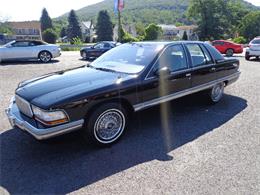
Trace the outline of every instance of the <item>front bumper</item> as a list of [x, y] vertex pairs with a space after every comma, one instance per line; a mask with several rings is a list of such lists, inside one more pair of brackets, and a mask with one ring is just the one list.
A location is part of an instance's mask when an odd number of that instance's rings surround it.
[[9, 106], [5, 111], [10, 123], [12, 127], [18, 127], [21, 129], [26, 131], [36, 138], [36, 139], [41, 140], [46, 139], [64, 134], [78, 129], [83, 128], [82, 127], [84, 123], [84, 119], [64, 124], [53, 127], [47, 128], [38, 128], [36, 127], [28, 121], [23, 118], [16, 105], [14, 100], [11, 100], [11, 102]]

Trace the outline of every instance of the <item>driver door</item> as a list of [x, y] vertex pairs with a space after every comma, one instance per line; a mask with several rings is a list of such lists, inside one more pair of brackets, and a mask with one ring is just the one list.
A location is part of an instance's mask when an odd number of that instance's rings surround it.
[[152, 101], [156, 101], [161, 102], [168, 101], [175, 94], [189, 88], [191, 85], [191, 70], [189, 66], [185, 51], [181, 43], [175, 45], [169, 46], [164, 50], [162, 54], [158, 59], [145, 80], [143, 86], [143, 102]]
[[10, 45], [10, 47], [6, 48], [5, 55], [5, 59], [24, 59], [30, 57], [30, 53], [31, 53], [30, 49], [28, 48], [29, 46], [29, 42], [25, 41], [18, 41], [20, 42], [16, 42]]

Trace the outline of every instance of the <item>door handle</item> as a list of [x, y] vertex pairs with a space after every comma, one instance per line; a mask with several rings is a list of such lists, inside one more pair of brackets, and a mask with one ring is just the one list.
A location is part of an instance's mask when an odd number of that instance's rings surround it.
[[215, 71], [216, 69], [217, 68], [213, 67], [212, 66], [211, 71]]
[[191, 75], [191, 73], [187, 73], [186, 76], [186, 77], [190, 77]]

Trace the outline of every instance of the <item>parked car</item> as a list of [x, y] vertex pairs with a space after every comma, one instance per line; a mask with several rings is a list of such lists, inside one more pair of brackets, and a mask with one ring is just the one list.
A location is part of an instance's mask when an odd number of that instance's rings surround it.
[[227, 55], [225, 56], [233, 56], [234, 53], [239, 54], [239, 53], [243, 53], [243, 45], [234, 43], [230, 41], [222, 40], [214, 40], [216, 41], [212, 41], [212, 44], [220, 53], [225, 54]]
[[260, 56], [260, 37], [258, 38], [256, 38], [252, 40], [249, 44], [249, 46], [246, 50], [245, 58], [246, 60], [250, 60], [251, 57], [256, 57], [258, 60]]
[[61, 54], [60, 50], [61, 51], [59, 47], [55, 45], [46, 43], [42, 41], [23, 40], [19, 41], [15, 40], [17, 41], [12, 41], [1, 47], [0, 48], [0, 63], [1, 61], [20, 60], [25, 60], [38, 59], [42, 62], [46, 63], [51, 61], [53, 57], [54, 58], [59, 57]]
[[210, 102], [215, 103], [219, 102], [223, 96], [224, 88], [237, 80], [240, 74], [239, 69], [239, 60], [235, 59], [226, 59], [214, 48], [208, 44], [200, 42], [188, 42], [151, 42], [129, 43], [119, 46], [109, 51], [90, 64], [70, 70], [51, 73], [34, 79], [21, 82], [15, 92], [15, 96], [6, 112], [12, 126], [16, 126], [28, 132], [38, 139], [45, 139], [56, 136], [76, 130], [82, 129], [83, 134], [89, 142], [105, 146], [116, 142], [121, 136], [130, 121], [130, 115], [135, 112], [148, 108], [152, 106], [190, 94], [206, 90]]
[[83, 48], [80, 50], [80, 54], [83, 59], [88, 60], [95, 59], [100, 56], [104, 53], [115, 47], [119, 45], [120, 43], [109, 41], [101, 41], [103, 42], [99, 42], [96, 44], [95, 45]]

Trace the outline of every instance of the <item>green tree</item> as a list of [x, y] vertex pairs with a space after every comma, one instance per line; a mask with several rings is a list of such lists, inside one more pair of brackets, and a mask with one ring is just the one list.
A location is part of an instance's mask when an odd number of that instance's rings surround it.
[[62, 27], [60, 34], [60, 36], [61, 38], [67, 35], [67, 29], [64, 27]]
[[73, 41], [72, 40], [77, 37], [81, 39], [82, 39], [82, 34], [80, 25], [78, 19], [74, 10], [71, 10], [68, 17], [68, 22], [69, 24], [67, 28], [67, 34], [69, 39], [72, 44]]
[[111, 19], [107, 11], [105, 10], [101, 10], [98, 15], [96, 27], [97, 41], [112, 41], [113, 39], [113, 25], [111, 21]]
[[188, 11], [188, 15], [196, 20], [198, 27], [197, 31], [200, 39], [204, 40], [208, 40], [224, 38], [227, 39], [235, 36], [237, 27], [244, 15], [248, 13], [249, 8], [239, 2], [241, 1], [229, 0], [191, 0], [190, 5]]
[[41, 30], [43, 33], [46, 29], [53, 28], [52, 20], [51, 19], [45, 7], [42, 11], [42, 14], [40, 20], [41, 26]]
[[161, 36], [162, 32], [162, 28], [153, 23], [149, 24], [145, 29], [145, 40], [156, 40]]
[[46, 29], [43, 33], [43, 40], [47, 42], [48, 43], [52, 43], [52, 44], [56, 43], [57, 37], [58, 37], [56, 33], [53, 29], [49, 28], [50, 29]]
[[138, 23], [137, 22], [135, 26], [138, 37], [139, 36], [145, 36], [145, 25], [144, 27], [143, 23], [139, 22]]
[[183, 34], [182, 40], [188, 40], [187, 32], [185, 30]]
[[11, 35], [14, 33], [12, 28], [7, 24], [9, 23], [1, 23], [0, 21], [0, 33], [4, 34]]
[[239, 31], [240, 35], [244, 36], [247, 40], [248, 41], [249, 41], [255, 37], [260, 35], [260, 11], [254, 11], [256, 12], [251, 12], [249, 13], [243, 18], [239, 27]]

